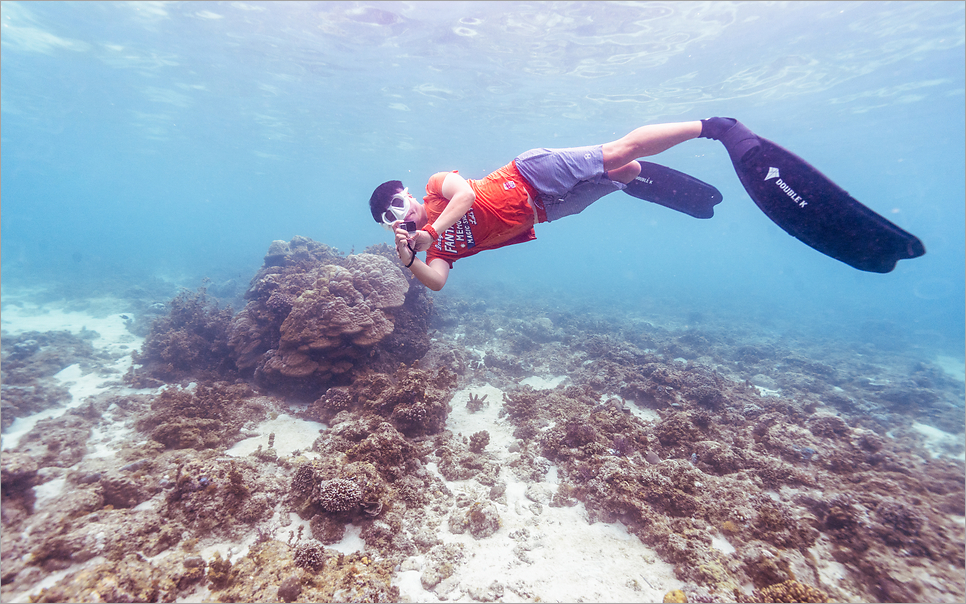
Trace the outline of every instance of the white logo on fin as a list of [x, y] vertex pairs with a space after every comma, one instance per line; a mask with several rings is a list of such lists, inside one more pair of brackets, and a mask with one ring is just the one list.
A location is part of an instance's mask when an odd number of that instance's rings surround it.
[[769, 167], [769, 170], [767, 175], [764, 180], [766, 180], [766, 181], [770, 179], [779, 177], [779, 169], [774, 167]]

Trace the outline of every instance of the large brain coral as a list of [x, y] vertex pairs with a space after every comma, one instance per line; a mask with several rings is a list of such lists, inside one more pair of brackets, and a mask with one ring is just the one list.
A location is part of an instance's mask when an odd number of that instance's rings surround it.
[[347, 342], [362, 346], [371, 346], [393, 331], [394, 324], [385, 311], [403, 305], [409, 285], [399, 269], [385, 258], [371, 254], [361, 254], [346, 258], [346, 267], [325, 265], [313, 271], [316, 280], [312, 287], [299, 295], [281, 326], [281, 348], [305, 351], [339, 347]]
[[[411, 288], [397, 261], [386, 253], [365, 253], [341, 257], [327, 246], [302, 237], [297, 237], [288, 243], [277, 241], [273, 243], [247, 293], [248, 305], [232, 320], [229, 343], [239, 370], [254, 370], [257, 379], [264, 385], [314, 390], [323, 387], [339, 376], [381, 360], [389, 363], [412, 362], [428, 349], [427, 329], [429, 301], [422, 289]], [[401, 330], [403, 339], [386, 337]]]

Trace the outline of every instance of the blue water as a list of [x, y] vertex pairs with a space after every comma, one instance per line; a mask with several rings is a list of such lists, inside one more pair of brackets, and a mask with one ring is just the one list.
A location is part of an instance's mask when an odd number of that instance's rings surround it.
[[866, 274], [827, 258], [788, 236], [758, 211], [743, 190], [720, 143], [691, 141], [653, 159], [716, 185], [725, 197], [713, 220], [699, 221], [618, 193], [602, 200], [581, 215], [537, 227], [538, 240], [459, 261], [445, 290], [470, 295], [518, 295], [545, 302], [577, 296], [629, 307], [655, 304], [688, 312], [738, 314], [807, 327], [829, 334], [896, 333], [908, 346], [964, 353], [964, 198], [964, 3], [847, 3], [435, 3], [2, 3], [2, 46], [2, 288], [40, 285], [81, 293], [159, 278], [194, 289], [202, 278], [248, 282], [271, 241], [304, 235], [348, 252], [390, 239], [370, 218], [366, 202], [375, 185], [397, 177], [417, 192], [434, 171], [458, 169], [465, 177], [481, 177], [528, 148], [595, 144], [615, 139], [641, 124], [729, 115], [807, 159], [861, 201], [924, 240], [927, 256], [901, 262], [890, 275]]

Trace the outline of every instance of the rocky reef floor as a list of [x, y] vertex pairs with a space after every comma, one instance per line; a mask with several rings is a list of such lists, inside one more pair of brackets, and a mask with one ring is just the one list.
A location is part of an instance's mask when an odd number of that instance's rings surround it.
[[966, 596], [964, 561], [964, 388], [961, 359], [920, 351], [895, 350], [845, 339], [821, 339], [749, 323], [674, 319], [660, 313], [436, 296], [428, 354], [392, 373], [371, 372], [307, 400], [266, 391], [242, 377], [175, 382], [132, 388], [132, 353], [145, 346], [135, 327], [146, 306], [108, 299], [36, 304], [5, 289], [3, 312], [2, 572], [0, 594], [3, 602], [51, 601], [660, 601], [666, 594], [692, 601], [963, 601]]

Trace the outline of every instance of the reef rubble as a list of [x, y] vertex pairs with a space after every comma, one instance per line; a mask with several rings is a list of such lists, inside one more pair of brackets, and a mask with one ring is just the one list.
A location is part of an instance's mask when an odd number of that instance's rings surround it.
[[722, 321], [679, 321], [668, 313], [634, 311], [452, 295], [431, 296], [407, 277], [386, 245], [347, 257], [306, 237], [272, 244], [238, 314], [213, 302], [204, 291], [179, 294], [149, 330], [126, 375], [118, 370], [118, 353], [89, 335], [5, 329], [2, 341], [4, 417], [0, 599], [4, 601], [505, 601], [568, 600], [738, 602], [755, 601], [963, 601], [965, 596], [964, 384], [933, 362], [906, 352]]

